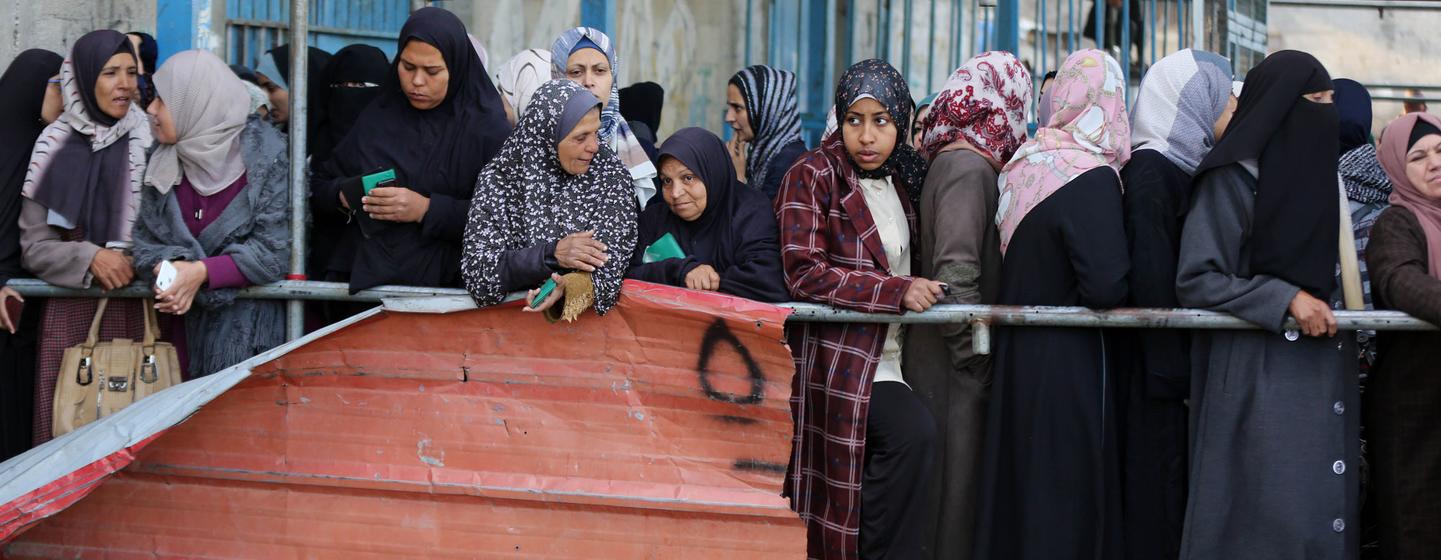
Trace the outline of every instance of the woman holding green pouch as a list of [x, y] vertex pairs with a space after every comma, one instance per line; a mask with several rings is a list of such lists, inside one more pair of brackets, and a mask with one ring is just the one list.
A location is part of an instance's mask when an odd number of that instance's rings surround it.
[[700, 290], [717, 291], [760, 301], [773, 302], [788, 301], [778, 243], [778, 228], [769, 197], [739, 182], [723, 141], [708, 130], [693, 127], [679, 130], [668, 138], [659, 151], [661, 193], [665, 204], [650, 204], [640, 216], [639, 237], [626, 277]]

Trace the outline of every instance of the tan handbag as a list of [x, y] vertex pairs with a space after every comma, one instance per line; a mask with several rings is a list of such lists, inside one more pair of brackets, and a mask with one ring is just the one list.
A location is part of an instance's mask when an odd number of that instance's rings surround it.
[[117, 339], [101, 343], [96, 342], [109, 299], [101, 299], [84, 343], [65, 350], [56, 385], [53, 412], [53, 436], [58, 437], [111, 414], [154, 393], [182, 382], [177, 353], [172, 344], [155, 341], [158, 329], [153, 300], [147, 299], [142, 302], [145, 312], [143, 341], [138, 343], [127, 339]]

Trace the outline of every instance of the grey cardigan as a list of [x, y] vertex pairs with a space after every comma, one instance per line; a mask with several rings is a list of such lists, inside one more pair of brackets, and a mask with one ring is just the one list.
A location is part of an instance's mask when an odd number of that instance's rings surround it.
[[[197, 236], [192, 236], [186, 226], [174, 191], [163, 194], [148, 185], [143, 191], [140, 208], [134, 228], [134, 262], [138, 278], [153, 282], [153, 268], [163, 260], [196, 260], [225, 254], [231, 257], [240, 271], [251, 284], [273, 283], [283, 278], [289, 263], [289, 162], [285, 138], [273, 127], [252, 115], [239, 138], [248, 178], [245, 190], [224, 209], [220, 216]], [[189, 356], [188, 372], [192, 378], [211, 374], [284, 342], [284, 302], [237, 298], [238, 289], [205, 289], [196, 295], [194, 304], [185, 317], [186, 344]]]

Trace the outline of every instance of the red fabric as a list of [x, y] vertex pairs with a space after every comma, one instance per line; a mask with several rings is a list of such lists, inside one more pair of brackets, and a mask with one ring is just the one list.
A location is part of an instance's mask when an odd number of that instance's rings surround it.
[[[791, 408], [796, 430], [783, 494], [791, 499], [791, 506], [807, 524], [809, 558], [858, 559], [861, 486], [864, 465], [866, 425], [872, 380], [881, 356], [887, 325], [859, 323], [803, 323], [789, 326], [789, 339], [797, 370], [792, 387]], [[776, 203], [787, 288], [796, 300], [873, 313], [902, 313], [902, 298], [913, 279], [889, 275], [882, 242], [839, 134], [834, 134], [820, 147], [807, 153], [786, 173]], [[907, 216], [913, 240], [916, 236], [916, 219], [901, 175], [891, 176]]]

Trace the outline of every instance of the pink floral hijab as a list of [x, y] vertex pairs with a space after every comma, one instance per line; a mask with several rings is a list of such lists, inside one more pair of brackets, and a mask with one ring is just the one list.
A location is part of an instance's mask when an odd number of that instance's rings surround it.
[[999, 180], [1001, 195], [996, 221], [1000, 232], [1003, 256], [1012, 236], [1025, 216], [1047, 198], [1076, 177], [1097, 167], [1108, 166], [1117, 171], [1129, 160], [1131, 150], [1129, 122], [1125, 104], [1124, 75], [1115, 59], [1099, 50], [1089, 49], [1071, 54], [1061, 67], [1046, 97], [1050, 105], [1050, 117], [1033, 139], [1023, 145], [1002, 170]]

